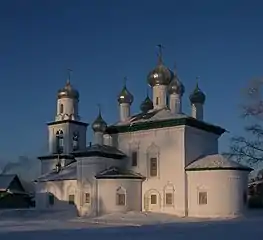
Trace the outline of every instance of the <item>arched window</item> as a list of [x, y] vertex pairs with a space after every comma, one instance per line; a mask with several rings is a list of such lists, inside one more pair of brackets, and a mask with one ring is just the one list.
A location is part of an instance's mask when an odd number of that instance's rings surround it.
[[63, 153], [64, 145], [64, 139], [63, 132], [62, 130], [58, 130], [56, 133], [56, 149], [58, 154]]
[[64, 111], [64, 105], [62, 104], [60, 104], [59, 108], [59, 112], [61, 115]]
[[79, 134], [76, 132], [74, 132], [73, 137], [73, 151], [79, 150]]

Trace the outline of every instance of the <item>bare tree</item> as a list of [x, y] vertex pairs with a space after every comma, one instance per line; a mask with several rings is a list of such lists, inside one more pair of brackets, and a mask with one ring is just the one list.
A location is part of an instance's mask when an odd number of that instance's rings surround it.
[[234, 160], [252, 165], [258, 164], [258, 163], [263, 161], [263, 98], [262, 94], [263, 84], [263, 79], [257, 79], [250, 82], [249, 86], [244, 90], [245, 102], [241, 107], [242, 116], [245, 121], [249, 120], [245, 128], [246, 136], [233, 137], [231, 140], [231, 144], [230, 151], [224, 155], [226, 155]]

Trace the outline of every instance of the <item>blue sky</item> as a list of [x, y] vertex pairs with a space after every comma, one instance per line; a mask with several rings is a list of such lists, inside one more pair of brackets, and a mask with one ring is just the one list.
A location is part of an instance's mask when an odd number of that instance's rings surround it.
[[[189, 94], [194, 88], [196, 76], [200, 76], [200, 86], [207, 96], [205, 107], [205, 120], [222, 126], [231, 131], [220, 140], [220, 150], [226, 150], [229, 136], [242, 133], [243, 122], [238, 107], [242, 100], [241, 91], [250, 79], [262, 76], [263, 35], [262, 31], [263, 19], [262, 12], [263, 1], [223, 0], [180, 0], [147, 1], [139, 0], [11, 0], [0, 2], [0, 28], [1, 32], [0, 59], [0, 85], [1, 89], [0, 102], [1, 112], [0, 129], [1, 137], [0, 144], [1, 154], [0, 161], [16, 159], [20, 155], [26, 154], [32, 156], [43, 154], [47, 144], [47, 129], [45, 123], [54, 120], [57, 90], [65, 84], [67, 67], [73, 69], [72, 83], [80, 91], [80, 113], [83, 121], [92, 122], [97, 114], [97, 103], [101, 104], [104, 118], [109, 123], [113, 123], [118, 116], [117, 95], [122, 88], [124, 75], [128, 77], [128, 87], [135, 97], [131, 111], [136, 112], [145, 95], [147, 87], [146, 76], [156, 63], [156, 44], [164, 44], [164, 60], [166, 65], [172, 68], [176, 62], [179, 76], [186, 89], [184, 97], [184, 111], [190, 114]], [[92, 131], [89, 129], [89, 139]]]

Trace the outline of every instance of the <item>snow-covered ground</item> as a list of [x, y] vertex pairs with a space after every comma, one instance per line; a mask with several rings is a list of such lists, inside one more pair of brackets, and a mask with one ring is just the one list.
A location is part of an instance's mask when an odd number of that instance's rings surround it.
[[118, 238], [122, 239], [144, 239], [142, 240], [169, 239], [224, 239], [224, 240], [236, 238], [241, 240], [245, 239], [249, 239], [263, 235], [263, 214], [250, 214], [250, 216], [237, 219], [221, 219], [213, 220], [209, 219], [179, 218], [172, 216], [161, 214], [154, 214], [136, 213], [132, 212], [125, 214], [113, 214], [95, 218], [80, 218], [74, 217], [74, 214], [66, 214], [62, 212], [51, 213], [46, 211], [41, 213], [34, 210], [11, 210], [7, 211], [0, 211], [0, 239], [12, 240], [22, 238], [29, 240], [34, 239], [57, 240], [61, 239], [66, 240], [70, 239], [72, 240], [78, 237], [95, 240], [96, 239], [107, 239], [109, 240]]

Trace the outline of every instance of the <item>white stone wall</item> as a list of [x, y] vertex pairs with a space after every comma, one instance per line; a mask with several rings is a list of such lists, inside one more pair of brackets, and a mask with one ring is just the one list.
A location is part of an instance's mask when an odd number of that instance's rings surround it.
[[[87, 157], [77, 158], [77, 178], [79, 193], [79, 198], [77, 204], [79, 206], [80, 214], [83, 215], [97, 215], [97, 200], [96, 202], [97, 196], [97, 180], [95, 179], [95, 175], [104, 170], [114, 166], [119, 167], [124, 163], [124, 159], [117, 160], [108, 158], [97, 157], [93, 157], [85, 158]], [[83, 202], [83, 197], [86, 192], [90, 193], [91, 199], [90, 205]]]
[[[241, 215], [245, 211], [246, 207], [244, 203], [244, 194], [247, 190], [248, 172], [243, 171], [227, 170], [213, 170], [211, 171], [187, 171], [188, 193], [188, 215], [195, 217], [228, 217]], [[207, 192], [207, 204], [199, 204], [199, 192]]]
[[219, 153], [218, 152], [218, 140], [219, 136], [215, 134], [211, 133], [198, 129], [192, 127], [186, 126], [185, 129], [185, 162], [186, 166], [198, 158], [202, 156]]
[[[62, 209], [77, 210], [76, 202], [75, 205], [70, 205], [68, 201], [69, 199], [69, 195], [75, 195], [75, 201], [77, 200], [78, 196], [77, 185], [77, 181], [75, 180], [66, 180], [62, 181], [58, 181], [40, 182], [36, 184], [36, 208], [39, 209]], [[53, 194], [55, 198], [54, 199], [54, 205], [50, 205], [49, 202], [49, 194]]]
[[73, 148], [73, 136], [74, 132], [78, 132], [79, 136], [79, 146], [80, 150], [85, 150], [86, 146], [86, 126], [72, 123], [60, 123], [62, 124], [49, 125], [48, 128], [48, 133], [49, 153], [51, 154], [55, 152], [56, 152], [56, 134], [58, 130], [62, 130], [63, 131], [64, 141], [64, 153], [68, 153], [72, 152]]
[[[184, 141], [184, 126], [177, 126], [179, 127], [166, 128], [119, 134], [118, 139], [118, 147], [129, 156], [133, 150], [138, 151], [138, 164], [135, 168], [131, 166], [131, 158], [127, 163], [127, 167], [132, 170], [141, 174], [147, 178], [142, 185], [142, 209], [145, 211], [151, 211], [169, 213], [184, 216], [185, 214], [185, 186]], [[150, 177], [150, 168], [149, 163], [151, 157], [157, 157], [158, 173], [158, 177]], [[171, 192], [173, 196], [173, 204], [168, 206], [165, 202], [165, 196], [166, 192]], [[156, 204], [151, 204], [151, 195], [156, 194], [158, 200]]]
[[[56, 121], [61, 120], [65, 120], [69, 119], [74, 120], [79, 120], [78, 117], [78, 102], [76, 99], [68, 98], [62, 98], [57, 100], [57, 110]], [[63, 111], [64, 112], [60, 113], [60, 107], [61, 103], [63, 106]]]
[[[98, 214], [105, 214], [115, 212], [140, 211], [142, 210], [141, 198], [142, 191], [141, 184], [141, 180], [125, 179], [99, 179], [98, 182]], [[125, 205], [117, 205], [117, 192], [125, 193], [126, 198]]]

